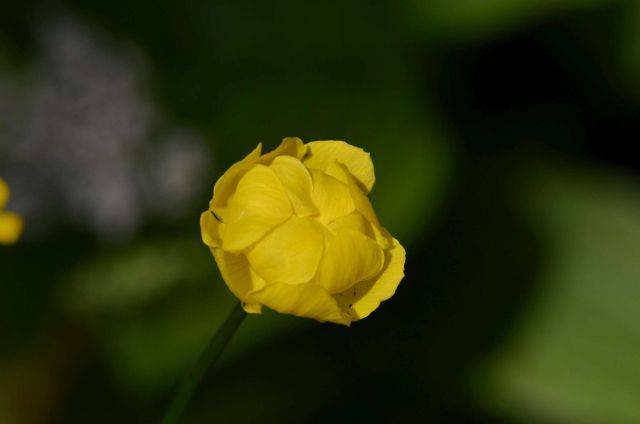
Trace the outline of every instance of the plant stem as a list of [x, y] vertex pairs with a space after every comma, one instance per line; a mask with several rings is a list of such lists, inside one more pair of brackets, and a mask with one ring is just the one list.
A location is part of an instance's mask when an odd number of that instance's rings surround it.
[[197, 362], [190, 371], [184, 377], [166, 413], [162, 422], [164, 424], [177, 424], [200, 381], [210, 366], [214, 365], [221, 355], [228, 343], [236, 332], [247, 314], [243, 309], [240, 302], [231, 310], [231, 311], [224, 322], [217, 331], [205, 349]]

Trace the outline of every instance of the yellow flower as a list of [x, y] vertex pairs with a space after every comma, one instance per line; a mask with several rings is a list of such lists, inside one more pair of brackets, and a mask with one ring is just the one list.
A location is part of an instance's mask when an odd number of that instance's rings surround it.
[[8, 185], [0, 178], [0, 244], [11, 244], [16, 242], [22, 231], [23, 225], [23, 220], [19, 215], [11, 212], [5, 212], [4, 208], [8, 200], [10, 193]]
[[244, 309], [250, 313], [260, 313], [263, 305], [280, 312], [348, 325], [352, 322], [366, 317], [379, 306], [380, 302], [392, 296], [404, 274], [405, 250], [380, 224], [367, 196], [375, 181], [373, 166], [369, 153], [341, 141], [316, 141], [305, 144], [298, 138], [285, 138], [277, 150], [261, 155], [261, 144], [244, 159], [230, 167], [215, 184], [209, 209], [202, 214], [200, 220], [203, 242], [209, 246], [224, 280], [230, 289], [243, 303]]

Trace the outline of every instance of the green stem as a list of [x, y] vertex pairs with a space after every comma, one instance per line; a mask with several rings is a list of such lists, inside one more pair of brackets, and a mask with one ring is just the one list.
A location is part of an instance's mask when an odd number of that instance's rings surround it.
[[213, 365], [219, 358], [227, 345], [247, 315], [239, 302], [229, 314], [210, 342], [193, 368], [186, 374], [167, 411], [162, 422], [164, 424], [173, 424], [178, 423], [197, 386], [209, 367]]

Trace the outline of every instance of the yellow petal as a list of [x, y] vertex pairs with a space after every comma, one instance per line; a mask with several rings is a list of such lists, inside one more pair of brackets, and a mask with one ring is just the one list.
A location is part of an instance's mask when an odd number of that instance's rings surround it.
[[269, 167], [262, 165], [255, 165], [241, 179], [234, 194], [230, 198], [228, 203], [227, 218], [222, 220], [225, 224], [225, 232], [223, 240], [223, 248], [228, 251], [237, 252], [246, 248], [261, 238], [269, 231], [288, 219], [292, 214], [291, 204], [281, 183], [273, 171]]
[[261, 156], [262, 146], [260, 142], [256, 148], [243, 159], [233, 165], [219, 178], [214, 187], [213, 196], [210, 206], [222, 220], [226, 220], [226, 208], [228, 200], [235, 190], [238, 183], [243, 176], [251, 169], [253, 165], [257, 163]]
[[389, 250], [385, 251], [385, 265], [379, 274], [370, 280], [359, 283], [347, 291], [334, 295], [340, 306], [344, 311], [350, 314], [353, 320], [361, 319], [366, 317], [378, 307], [381, 302], [390, 298], [395, 292], [400, 282], [404, 276], [405, 251], [401, 244], [395, 239], [393, 239], [393, 248]]
[[301, 217], [319, 214], [318, 210], [313, 203], [311, 198], [312, 184], [311, 177], [307, 169], [298, 159], [290, 156], [279, 156], [274, 159], [270, 166], [282, 183], [291, 202], [296, 215]]
[[328, 225], [329, 228], [335, 232], [336, 232], [342, 229], [349, 229], [358, 232], [367, 236], [375, 239], [375, 234], [373, 230], [372, 226], [359, 212], [355, 211], [350, 214], [334, 220]]
[[307, 152], [307, 148], [302, 141], [302, 140], [296, 137], [289, 137], [283, 139], [280, 145], [274, 150], [264, 155], [260, 159], [260, 163], [268, 165], [278, 156], [289, 156], [293, 157], [297, 159], [301, 159], [305, 154]]
[[345, 166], [337, 163], [328, 166], [327, 173], [347, 185], [350, 191], [351, 197], [355, 205], [356, 210], [369, 221], [374, 232], [376, 241], [385, 249], [392, 248], [392, 237], [385, 228], [381, 225], [366, 193], [361, 190], [359, 185], [352, 175], [348, 172]]
[[222, 234], [224, 231], [225, 224], [222, 223], [214, 217], [213, 211], [207, 210], [201, 214], [200, 222], [201, 228], [201, 236], [204, 243], [210, 247], [220, 247], [222, 244]]
[[15, 243], [18, 239], [23, 229], [24, 223], [22, 218], [20, 215], [10, 212], [0, 212], [0, 243], [5, 244], [11, 244]]
[[375, 181], [374, 167], [369, 153], [360, 148], [350, 145], [343, 141], [335, 141], [316, 141], [307, 143], [308, 152], [304, 162], [307, 167], [325, 171], [332, 163], [337, 162], [345, 165], [350, 173], [367, 192], [371, 191]]
[[349, 189], [345, 184], [333, 177], [321, 171], [314, 169], [310, 169], [313, 184], [312, 197], [314, 203], [320, 212], [319, 218], [321, 222], [328, 223], [336, 219], [349, 214], [355, 210], [355, 205]]
[[303, 218], [293, 217], [292, 219], [275, 229], [252, 247], [247, 253], [247, 257], [252, 268], [268, 283], [275, 283], [298, 284], [308, 282], [314, 277], [324, 249], [324, 236], [322, 226], [312, 218]]
[[259, 291], [250, 294], [249, 299], [254, 302], [263, 304], [268, 307], [279, 312], [303, 317], [312, 318], [322, 322], [332, 322], [349, 326], [351, 320], [349, 315], [341, 311], [336, 302], [322, 287], [312, 284], [293, 285], [281, 284], [272, 284]]
[[209, 206], [225, 223], [227, 219], [227, 204], [238, 183], [247, 172], [256, 164], [263, 164], [268, 165], [277, 157], [282, 155], [287, 156], [291, 156], [300, 159], [305, 153], [307, 148], [299, 138], [285, 138], [276, 149], [261, 156], [262, 146], [260, 142], [253, 151], [242, 160], [231, 166], [220, 178], [216, 183], [214, 187], [214, 194]]
[[357, 283], [373, 277], [379, 273], [384, 264], [384, 253], [380, 246], [372, 239], [359, 232], [349, 229], [341, 229], [334, 235], [328, 233], [326, 246], [315, 282], [323, 287], [331, 294], [342, 292], [353, 286]]
[[246, 258], [242, 255], [237, 255], [226, 252], [219, 248], [212, 248], [211, 250], [219, 269], [223, 279], [233, 294], [243, 302], [243, 308], [250, 313], [260, 313], [261, 309], [260, 303], [253, 302], [247, 296], [250, 292], [264, 288], [266, 284], [251, 268]]
[[3, 210], [6, 205], [9, 198], [10, 192], [10, 190], [8, 186], [4, 180], [0, 179], [0, 211]]

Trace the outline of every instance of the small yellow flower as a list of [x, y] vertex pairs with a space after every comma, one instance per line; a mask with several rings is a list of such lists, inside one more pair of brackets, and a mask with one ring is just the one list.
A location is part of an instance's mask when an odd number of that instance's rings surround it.
[[9, 187], [4, 180], [0, 179], [0, 244], [11, 244], [16, 242], [22, 232], [23, 226], [23, 222], [22, 217], [15, 213], [9, 212], [5, 212], [4, 208], [8, 200], [10, 193]]
[[244, 159], [230, 167], [215, 184], [209, 209], [202, 214], [200, 219], [203, 242], [209, 246], [227, 286], [243, 303], [244, 309], [250, 313], [260, 313], [262, 305], [283, 313], [348, 325], [352, 322], [366, 317], [379, 306], [380, 302], [391, 297], [404, 275], [405, 250], [380, 224], [367, 196], [375, 181], [373, 165], [369, 153], [341, 141], [316, 141], [305, 144], [298, 138], [285, 138], [277, 150], [261, 155], [261, 144]]

